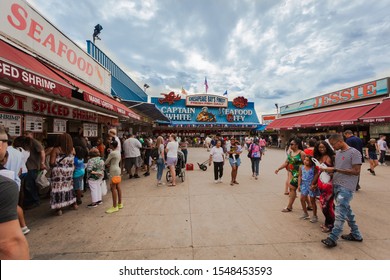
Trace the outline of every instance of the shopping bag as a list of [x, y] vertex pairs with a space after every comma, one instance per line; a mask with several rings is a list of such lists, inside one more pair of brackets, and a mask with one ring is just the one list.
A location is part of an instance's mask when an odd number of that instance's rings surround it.
[[107, 185], [106, 180], [102, 180], [101, 186], [101, 190], [102, 196], [105, 196], [106, 195], [108, 191], [107, 189]]
[[50, 183], [47, 177], [46, 178], [47, 170], [43, 169], [45, 170], [40, 171], [38, 174], [35, 182], [39, 189], [40, 190], [47, 188], [50, 186]]
[[[321, 182], [325, 184], [330, 182], [331, 178], [331, 177], [327, 172], [323, 171], [320, 174], [319, 178]], [[319, 162], [316, 158], [312, 158], [312, 160], [315, 164], [317, 167], [326, 168], [327, 168], [326, 164], [322, 163]]]

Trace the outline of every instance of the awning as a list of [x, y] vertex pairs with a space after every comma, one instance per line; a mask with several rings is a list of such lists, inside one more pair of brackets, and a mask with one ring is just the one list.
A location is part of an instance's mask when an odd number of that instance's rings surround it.
[[72, 87], [65, 83], [57, 74], [52, 72], [42, 63], [35, 58], [15, 48], [1, 40], [0, 41], [0, 80], [7, 80], [14, 83], [20, 83], [28, 87], [32, 87], [38, 90], [42, 90], [70, 99], [72, 95]]
[[317, 113], [309, 114], [303, 116], [299, 116], [284, 118], [277, 119], [270, 124], [266, 129], [290, 129], [302, 127], [312, 127], [335, 126], [352, 125], [357, 123], [360, 118], [369, 111], [377, 105], [375, 103], [370, 105], [341, 109], [336, 110]]
[[378, 104], [372, 104], [368, 105], [356, 107], [341, 109], [314, 114], [307, 115], [302, 119], [301, 119], [299, 124], [303, 127], [308, 127], [335, 126], [352, 125], [357, 123], [360, 117], [361, 117], [375, 107]]
[[158, 122], [166, 122], [170, 123], [170, 120], [157, 108], [155, 104], [151, 103], [140, 102], [134, 101], [130, 101], [126, 100], [121, 102], [126, 105], [128, 107], [133, 108], [143, 114], [149, 117], [155, 121]]
[[78, 81], [72, 77], [65, 73], [61, 71], [50, 66], [47, 66], [51, 69], [56, 73], [61, 76], [72, 85], [74, 86], [83, 92], [83, 96], [84, 100], [92, 104], [97, 105], [101, 107], [118, 113], [125, 116], [135, 119], [140, 120], [141, 116], [137, 114], [130, 109], [128, 109], [125, 105], [110, 97]]
[[259, 132], [260, 130], [260, 132], [266, 130], [267, 126], [268, 125], [258, 125], [257, 128], [254, 129], [254, 130]]
[[296, 126], [295, 125], [300, 123], [299, 121], [304, 117], [302, 116], [296, 116], [294, 117], [290, 117], [280, 118], [275, 120], [267, 126], [266, 130], [271, 130], [288, 129], [292, 129]]
[[390, 99], [385, 99], [385, 100], [371, 111], [366, 114], [359, 119], [365, 123], [373, 123], [390, 122]]

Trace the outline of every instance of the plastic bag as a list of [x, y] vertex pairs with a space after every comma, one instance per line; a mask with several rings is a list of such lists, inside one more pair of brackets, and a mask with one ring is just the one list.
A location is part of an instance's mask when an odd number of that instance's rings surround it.
[[102, 180], [101, 186], [101, 190], [102, 196], [105, 196], [107, 193], [108, 192], [107, 187], [106, 180]]
[[47, 188], [50, 186], [50, 183], [47, 177], [46, 178], [47, 170], [43, 170], [39, 172], [35, 181], [36, 183], [36, 184], [40, 190]]
[[[323, 171], [320, 174], [319, 178], [321, 182], [325, 184], [330, 182], [331, 178], [331, 177], [327, 172]], [[324, 163], [320, 163], [316, 158], [312, 158], [312, 160], [315, 164], [317, 167], [322, 168], [327, 168], [326, 164]]]

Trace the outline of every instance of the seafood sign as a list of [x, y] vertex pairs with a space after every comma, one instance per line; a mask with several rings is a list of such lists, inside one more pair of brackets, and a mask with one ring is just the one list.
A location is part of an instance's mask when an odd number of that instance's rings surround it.
[[171, 92], [167, 94], [162, 93], [160, 94], [164, 96], [164, 98], [157, 99], [160, 104], [168, 103], [170, 105], [174, 104], [177, 101], [181, 99], [181, 97], [178, 93], [177, 95], [173, 92]]

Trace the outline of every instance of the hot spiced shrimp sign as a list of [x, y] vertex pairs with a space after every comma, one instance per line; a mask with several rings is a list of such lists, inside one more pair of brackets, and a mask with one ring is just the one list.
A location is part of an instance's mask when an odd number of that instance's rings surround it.
[[105, 93], [110, 94], [111, 88], [111, 82], [110, 73], [105, 69], [84, 51], [35, 10], [24, 1], [16, 0], [0, 0], [0, 34], [8, 39], [21, 45], [37, 55], [46, 59], [61, 68], [66, 70]]

